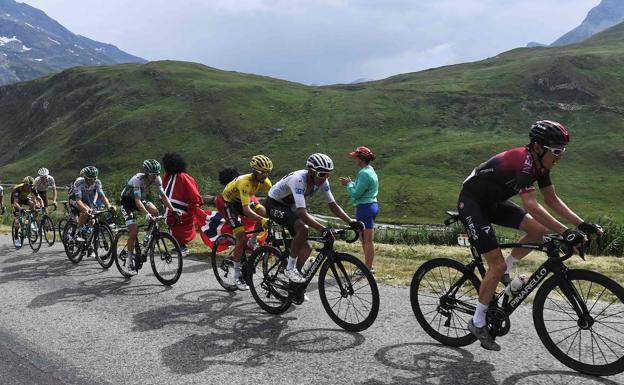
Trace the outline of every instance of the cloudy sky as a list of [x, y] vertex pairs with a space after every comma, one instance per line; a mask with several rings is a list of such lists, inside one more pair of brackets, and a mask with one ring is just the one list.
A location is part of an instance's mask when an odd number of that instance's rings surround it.
[[130, 53], [150, 60], [171, 59], [198, 62], [217, 68], [264, 75], [309, 84], [347, 83], [360, 78], [379, 79], [400, 73], [411, 72], [444, 65], [483, 59], [513, 48], [525, 46], [529, 41], [549, 43], [581, 23], [589, 10], [601, 1], [595, 0], [177, 0], [24, 0], [29, 4], [44, 11], [73, 32], [96, 40], [113, 44]]

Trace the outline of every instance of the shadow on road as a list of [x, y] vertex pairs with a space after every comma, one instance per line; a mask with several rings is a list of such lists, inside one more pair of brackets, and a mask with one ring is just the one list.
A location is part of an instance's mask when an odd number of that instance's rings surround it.
[[600, 384], [613, 385], [621, 385], [621, 383], [612, 381], [612, 380], [606, 378], [594, 377], [571, 371], [539, 370], [520, 373], [509, 377], [502, 382], [502, 385], [526, 385], [533, 384], [556, 385], [596, 385]]
[[263, 311], [253, 302], [244, 301], [233, 293], [214, 290], [201, 290], [182, 294], [176, 298], [181, 304], [171, 305], [147, 311], [134, 316], [135, 331], [144, 331], [174, 327], [201, 329], [203, 334], [193, 334], [162, 349], [163, 362], [175, 373], [186, 374], [201, 372], [217, 364], [221, 365], [225, 364], [246, 367], [256, 367], [262, 365], [278, 353], [300, 352], [319, 354], [346, 350], [361, 345], [366, 339], [361, 335], [340, 330], [324, 329], [313, 329], [284, 333], [288, 323], [293, 317], [271, 315]]

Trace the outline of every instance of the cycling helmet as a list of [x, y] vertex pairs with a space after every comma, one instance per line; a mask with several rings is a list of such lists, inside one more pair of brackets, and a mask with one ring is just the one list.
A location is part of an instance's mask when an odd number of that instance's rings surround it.
[[27, 176], [23, 178], [23, 183], [29, 185], [34, 185], [34, 178], [30, 176]]
[[84, 177], [85, 175], [85, 173], [86, 167], [82, 169], [81, 170], [79, 175], [81, 176], [79, 177]]
[[369, 162], [375, 159], [375, 156], [370, 149], [364, 146], [360, 146], [354, 151], [349, 154], [354, 157], [359, 157], [368, 162]]
[[159, 162], [157, 160], [153, 159], [148, 159], [143, 162], [143, 168], [146, 173], [153, 174], [160, 174], [161, 172], [161, 166]]
[[263, 155], [256, 155], [254, 156], [253, 156], [250, 162], [250, 166], [255, 170], [266, 173], [272, 172], [273, 166], [272, 162], [267, 156]]
[[327, 155], [320, 153], [316, 153], [309, 156], [306, 163], [307, 169], [318, 172], [329, 172], [333, 171], [334, 166], [333, 165], [333, 161]]
[[40, 168], [38, 171], [38, 175], [41, 176], [45, 176], [49, 175], [49, 170], [46, 168]]
[[97, 178], [99, 174], [99, 172], [97, 168], [93, 166], [88, 166], [84, 168], [83, 168], [81, 172], [81, 175], [84, 175], [84, 177], [91, 178]]
[[531, 143], [537, 143], [541, 145], [550, 146], [563, 145], [563, 146], [567, 145], [570, 140], [570, 136], [567, 128], [560, 123], [554, 121], [542, 120], [532, 124], [529, 135]]

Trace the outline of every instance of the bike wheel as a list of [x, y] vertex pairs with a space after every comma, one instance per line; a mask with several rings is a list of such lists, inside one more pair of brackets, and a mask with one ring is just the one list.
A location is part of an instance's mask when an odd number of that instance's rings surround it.
[[221, 234], [213, 243], [211, 255], [211, 264], [214, 275], [220, 285], [227, 291], [233, 291], [237, 290], [234, 275], [234, 263], [233, 257], [236, 240], [234, 236], [230, 234]]
[[95, 228], [94, 231], [92, 243], [96, 260], [103, 268], [107, 269], [111, 267], [113, 263], [113, 258], [112, 254], [113, 250], [113, 233], [107, 225], [98, 224]]
[[82, 260], [83, 256], [81, 252], [80, 243], [74, 240], [78, 231], [77, 228], [77, 223], [73, 221], [68, 221], [63, 230], [61, 239], [67, 256], [70, 261], [75, 264], [79, 263]]
[[[624, 371], [624, 288], [606, 276], [587, 270], [569, 270], [564, 282], [557, 275], [548, 279], [537, 292], [533, 306], [533, 318], [537, 333], [547, 350], [558, 360], [566, 366], [582, 373], [601, 376], [618, 374]], [[588, 317], [579, 317], [573, 307], [572, 302], [583, 304], [589, 312]]]
[[[127, 243], [129, 236], [128, 230], [124, 229], [120, 229], [117, 233], [114, 238], [113, 247], [113, 258], [115, 262], [117, 268], [121, 275], [127, 278], [132, 277], [132, 273], [131, 275], [126, 268], [126, 261], [128, 253], [127, 247]], [[140, 249], [138, 245], [138, 240], [135, 240], [135, 251], [134, 258], [140, 258]]]
[[58, 221], [57, 226], [59, 238], [62, 242], [63, 233], [63, 230], [66, 225], [68, 221], [68, 220], [65, 216]]
[[41, 224], [41, 230], [44, 238], [48, 246], [53, 246], [55, 242], [56, 236], [56, 229], [51, 217], [45, 216]]
[[38, 252], [40, 248], [42, 243], [42, 233], [40, 232], [39, 225], [36, 220], [31, 217], [28, 223], [27, 232], [27, 237], [29, 241], [29, 245], [33, 252]]
[[19, 249], [23, 246], [24, 242], [24, 238], [22, 230], [20, 224], [18, 217], [14, 217], [12, 225], [12, 236], [13, 242], [15, 249]]
[[362, 331], [370, 327], [377, 317], [379, 308], [379, 291], [374, 277], [364, 263], [352, 255], [343, 253], [336, 253], [333, 258], [329, 258], [320, 269], [318, 280], [318, 288], [322, 304], [330, 318], [339, 326], [346, 330], [354, 332]]
[[479, 279], [460, 262], [444, 258], [435, 258], [424, 263], [414, 274], [410, 288], [410, 298], [412, 309], [418, 322], [428, 335], [445, 345], [456, 347], [468, 345], [476, 341], [476, 337], [467, 330], [467, 324], [472, 318], [477, 305], [480, 283]]
[[246, 282], [254, 299], [262, 309], [271, 314], [279, 314], [283, 313], [290, 307], [292, 302], [288, 297], [288, 288], [290, 284], [289, 279], [284, 276], [283, 271], [285, 264], [282, 254], [279, 249], [269, 246], [260, 246], [252, 253], [244, 270]]
[[153, 272], [157, 279], [163, 284], [169, 286], [177, 282], [182, 272], [183, 264], [182, 256], [179, 244], [174, 237], [167, 233], [158, 233], [154, 238], [151, 244], [149, 252], [150, 261]]

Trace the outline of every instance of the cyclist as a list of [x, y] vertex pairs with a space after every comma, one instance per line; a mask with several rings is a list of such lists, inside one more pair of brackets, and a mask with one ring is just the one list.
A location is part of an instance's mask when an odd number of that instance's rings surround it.
[[[265, 225], [269, 221], [266, 217], [266, 209], [254, 199], [256, 192], [260, 190], [268, 192], [272, 185], [271, 181], [268, 177], [273, 168], [272, 162], [266, 155], [254, 155], [249, 164], [252, 170], [251, 173], [238, 176], [228, 183], [224, 189], [222, 195], [223, 203], [222, 214], [224, 218], [232, 228], [236, 241], [233, 255], [234, 269], [234, 276], [236, 285], [239, 290], [248, 290], [248, 286], [241, 277], [241, 269], [240, 262], [246, 243], [246, 239], [245, 228], [243, 224], [242, 217], [246, 217], [256, 222], [256, 226], [258, 229]], [[254, 246], [255, 238], [251, 237], [249, 244], [250, 248]]]
[[75, 240], [84, 243], [87, 227], [83, 225], [87, 222], [90, 212], [94, 207], [94, 203], [91, 197], [96, 193], [100, 196], [108, 209], [114, 212], [115, 208], [109, 202], [102, 189], [102, 184], [99, 178], [99, 170], [94, 166], [87, 166], [81, 170], [80, 177], [76, 179], [68, 194], [68, 199], [70, 206], [74, 215], [79, 215], [78, 220], [78, 229], [80, 229]]
[[[30, 176], [25, 176], [22, 183], [14, 186], [11, 193], [10, 203], [14, 210], [14, 215], [19, 216], [22, 210], [21, 205], [27, 205], [32, 210], [41, 206], [42, 208], [43, 202], [37, 194], [37, 191], [33, 188], [35, 179]], [[15, 239], [16, 246], [21, 246], [19, 239]]]
[[[458, 201], [458, 209], [461, 219], [469, 233], [470, 242], [485, 256], [488, 263], [488, 270], [480, 286], [479, 301], [473, 319], [468, 322], [468, 328], [481, 342], [482, 347], [489, 350], [500, 350], [500, 346], [494, 341], [487, 327], [486, 312], [498, 284], [501, 280], [506, 284], [510, 280], [508, 275], [517, 261], [529, 253], [529, 249], [514, 249], [504, 258], [498, 243], [492, 223], [521, 230], [526, 233], [519, 242], [540, 242], [543, 235], [554, 232], [562, 234], [571, 246], [580, 247], [586, 240], [586, 234], [595, 233], [601, 234], [602, 230], [599, 226], [585, 222], [564, 203], [557, 195], [550, 179], [550, 172], [557, 162], [561, 160], [570, 139], [569, 131], [560, 123], [542, 119], [531, 126], [529, 136], [530, 142], [527, 146], [514, 148], [494, 156], [474, 169], [464, 182]], [[536, 180], [546, 205], [568, 222], [574, 225], [579, 229], [568, 228], [556, 219], [537, 201], [534, 186]], [[523, 209], [508, 199], [518, 194], [522, 203]]]
[[50, 187], [53, 188], [53, 204], [56, 205], [57, 201], [57, 191], [54, 178], [49, 174], [49, 170], [46, 168], [41, 168], [37, 171], [39, 176], [35, 178], [34, 186], [38, 194], [41, 198], [44, 204], [44, 208], [48, 206], [47, 192]]
[[352, 219], [336, 202], [332, 194], [328, 180], [334, 168], [333, 162], [329, 156], [321, 153], [316, 153], [309, 156], [306, 163], [306, 169], [295, 171], [285, 176], [270, 189], [266, 203], [269, 218], [288, 229], [293, 236], [288, 264], [284, 274], [291, 281], [299, 284], [306, 281], [299, 271], [312, 251], [310, 244], [306, 241], [309, 226], [319, 230], [325, 239], [333, 239], [331, 228], [324, 226], [308, 213], [306, 206], [306, 198], [318, 191], [323, 195], [331, 211], [342, 220], [358, 231], [363, 230], [363, 224]]
[[133, 256], [135, 242], [138, 235], [138, 228], [135, 212], [139, 212], [144, 214], [148, 222], [160, 214], [155, 205], [147, 201], [147, 194], [151, 186], [155, 186], [158, 190], [159, 197], [167, 209], [169, 209], [180, 220], [180, 213], [174, 208], [164, 192], [160, 176], [161, 170], [161, 165], [156, 159], [148, 159], [143, 162], [143, 171], [134, 175], [128, 182], [121, 193], [121, 208], [123, 216], [129, 232], [128, 236], [127, 247], [128, 253], [126, 261], [126, 269], [129, 274], [134, 275], [138, 273], [135, 269]]

